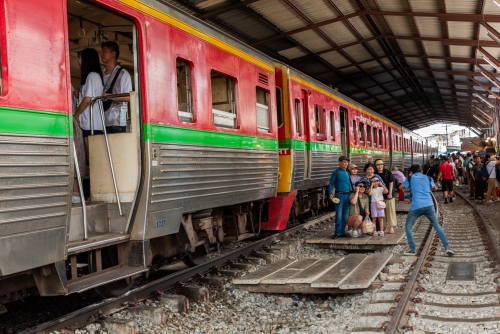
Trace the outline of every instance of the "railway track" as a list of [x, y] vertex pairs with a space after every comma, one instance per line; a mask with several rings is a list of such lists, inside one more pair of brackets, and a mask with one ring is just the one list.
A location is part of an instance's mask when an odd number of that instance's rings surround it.
[[[457, 253], [452, 257], [447, 256], [434, 230], [416, 232], [417, 236], [427, 235], [422, 241], [418, 257], [405, 277], [406, 283], [399, 283], [399, 288], [385, 293], [394, 298], [393, 305], [387, 313], [378, 313], [379, 318], [390, 317], [390, 320], [383, 321], [380, 327], [387, 333], [409, 332], [428, 333], [498, 333], [500, 329], [500, 301], [499, 296], [500, 288], [496, 282], [500, 283], [499, 266], [500, 252], [492, 231], [478, 208], [464, 196], [458, 193], [462, 197], [449, 206], [442, 206], [440, 218], [451, 247]], [[358, 333], [369, 333], [369, 330], [359, 328]]]
[[127, 307], [126, 305], [131, 302], [135, 303], [146, 299], [159, 291], [165, 291], [173, 288], [180, 282], [184, 282], [194, 277], [198, 274], [205, 273], [215, 267], [220, 267], [231, 261], [235, 261], [243, 255], [249, 254], [253, 251], [272, 244], [280, 240], [284, 237], [292, 237], [294, 234], [304, 230], [310, 230], [322, 223], [333, 218], [335, 213], [329, 213], [313, 218], [304, 223], [297, 226], [278, 233], [276, 233], [253, 242], [215, 258], [209, 260], [195, 267], [185, 269], [138, 287], [119, 297], [108, 299], [67, 314], [58, 318], [26, 330], [20, 333], [47, 333], [60, 330], [78, 323], [78, 328], [90, 323], [89, 319], [96, 319], [99, 314], [108, 314], [116, 312]]

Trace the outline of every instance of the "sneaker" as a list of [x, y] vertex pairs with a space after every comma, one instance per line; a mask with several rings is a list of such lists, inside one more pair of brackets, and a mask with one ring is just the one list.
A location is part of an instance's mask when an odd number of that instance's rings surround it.
[[77, 204], [77, 203], [81, 203], [81, 198], [78, 196], [72, 196], [72, 203]]
[[376, 231], [375, 230], [372, 234], [372, 236], [375, 236], [373, 237], [378, 236], [378, 232]]
[[345, 233], [347, 237], [352, 237], [353, 235], [353, 231], [351, 230], [347, 230], [349, 231], [345, 231], [347, 232]]
[[352, 231], [352, 237], [356, 238], [360, 236], [356, 230]]
[[384, 231], [380, 231], [378, 234], [380, 235], [378, 236], [384, 237], [382, 236], [386, 236], [385, 235]]
[[493, 203], [493, 201], [492, 200], [488, 200], [488, 201], [485, 202], [487, 203]]
[[403, 254], [407, 256], [414, 256], [418, 255], [416, 253], [416, 251], [412, 250], [407, 250], [409, 251], [405, 251]]
[[446, 253], [448, 256], [452, 256], [455, 255], [455, 251], [454, 253], [451, 249], [446, 249]]

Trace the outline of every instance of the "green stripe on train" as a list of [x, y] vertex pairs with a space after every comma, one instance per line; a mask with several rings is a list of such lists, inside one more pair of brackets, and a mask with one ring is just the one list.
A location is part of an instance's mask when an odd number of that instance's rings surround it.
[[350, 153], [359, 154], [381, 155], [388, 155], [388, 151], [384, 150], [380, 150], [367, 148], [351, 147], [349, 147], [349, 149]]
[[144, 138], [153, 142], [170, 143], [189, 145], [196, 145], [211, 146], [228, 147], [254, 149], [277, 150], [278, 146], [277, 140], [272, 138], [266, 138], [236, 134], [221, 132], [193, 129], [151, 124], [144, 124]]
[[288, 139], [279, 139], [279, 149], [286, 149], [303, 150], [305, 149], [315, 151], [341, 152], [341, 144], [335, 144], [316, 142], [305, 142], [304, 140]]
[[71, 120], [71, 115], [63, 113], [13, 108], [0, 106], [0, 133], [30, 134], [35, 135], [62, 136], [71, 136], [73, 133], [73, 127], [68, 126]]

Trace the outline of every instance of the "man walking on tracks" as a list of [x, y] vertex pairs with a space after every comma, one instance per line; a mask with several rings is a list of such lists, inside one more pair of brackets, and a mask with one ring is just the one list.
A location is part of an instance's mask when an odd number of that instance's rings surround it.
[[444, 200], [444, 204], [448, 204], [448, 191], [450, 195], [450, 203], [452, 203], [454, 195], [453, 183], [455, 176], [455, 171], [453, 166], [449, 163], [448, 159], [445, 155], [442, 159], [442, 163], [439, 169], [439, 173], [437, 179], [438, 181], [441, 180], [442, 187]]
[[412, 229], [415, 222], [419, 217], [423, 216], [427, 217], [437, 233], [445, 249], [448, 256], [453, 256], [455, 253], [449, 248], [449, 244], [445, 233], [439, 223], [432, 198], [431, 189], [435, 191], [437, 189], [432, 178], [422, 174], [422, 169], [419, 164], [415, 164], [410, 167], [409, 176], [400, 187], [410, 189], [412, 196], [412, 200], [410, 210], [407, 216], [405, 227], [408, 244], [410, 249], [403, 254], [406, 255], [416, 255], [416, 246], [414, 242]]
[[[332, 173], [329, 185], [328, 193], [330, 198], [335, 204], [334, 206], [336, 215], [335, 218], [335, 234], [332, 239], [337, 239], [343, 236], [349, 215], [349, 208], [350, 204], [349, 200], [350, 190], [350, 177], [347, 171], [348, 164], [350, 160], [345, 156], [339, 156], [339, 168]], [[333, 193], [333, 188], [335, 188], [335, 199]]]

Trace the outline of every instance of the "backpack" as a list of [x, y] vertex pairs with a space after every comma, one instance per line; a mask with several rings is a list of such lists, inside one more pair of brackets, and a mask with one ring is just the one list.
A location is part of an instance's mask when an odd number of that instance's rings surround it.
[[[481, 170], [481, 176], [483, 179], [484, 180], [488, 180], [490, 178], [491, 172], [488, 172], [487, 165], [490, 163], [488, 162], [484, 164]], [[492, 170], [493, 172], [493, 169]]]
[[499, 169], [498, 165], [495, 165], [496, 178], [498, 182], [499, 181], [500, 183], [500, 167]]

